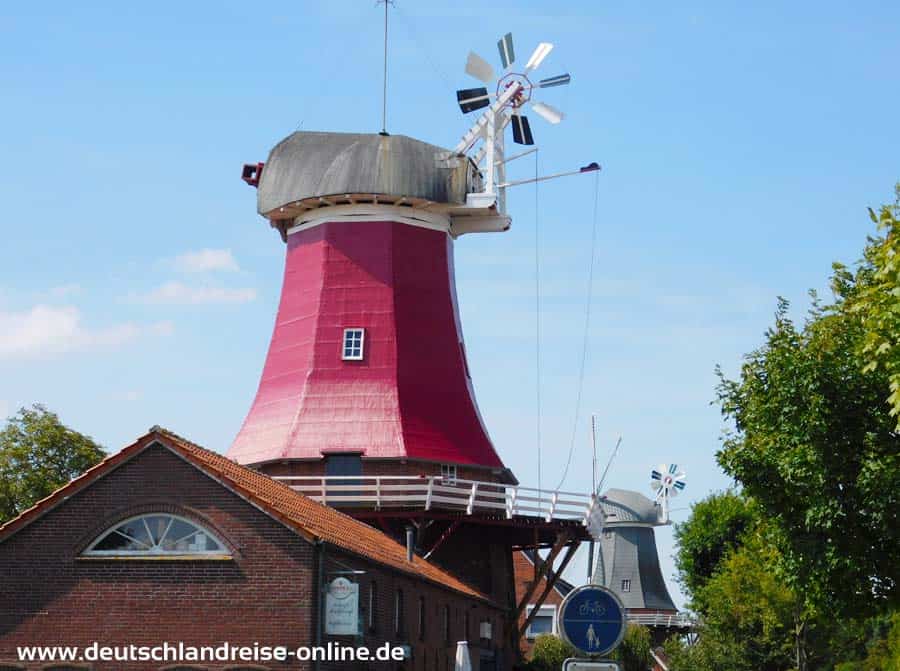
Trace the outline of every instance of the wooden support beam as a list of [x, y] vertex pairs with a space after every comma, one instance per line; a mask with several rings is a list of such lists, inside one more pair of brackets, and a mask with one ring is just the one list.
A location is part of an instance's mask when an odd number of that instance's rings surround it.
[[[553, 564], [562, 549], [572, 541], [571, 533], [565, 532], [560, 532], [546, 560], [541, 562], [540, 569], [536, 571], [535, 579], [526, 591], [516, 608], [511, 621], [515, 624], [537, 590], [541, 580], [546, 576], [548, 570], [552, 569]], [[535, 563], [536, 567], [540, 557], [537, 557]]]
[[559, 567], [556, 571], [552, 571], [546, 580], [546, 586], [534, 604], [532, 611], [528, 615], [522, 625], [517, 631], [516, 644], [524, 634], [535, 617], [551, 591], [555, 586], [568, 564], [574, 556], [580, 543], [576, 541], [570, 544], [566, 553], [563, 558]]
[[424, 556], [426, 560], [450, 537], [460, 524], [460, 520], [454, 520], [448, 527], [439, 537]]

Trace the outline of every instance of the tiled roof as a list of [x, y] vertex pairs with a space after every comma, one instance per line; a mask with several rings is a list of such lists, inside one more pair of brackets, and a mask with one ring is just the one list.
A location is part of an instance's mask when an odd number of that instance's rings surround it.
[[240, 465], [219, 454], [201, 447], [165, 429], [153, 427], [150, 432], [119, 452], [108, 457], [1, 527], [0, 542], [154, 443], [161, 443], [241, 496], [251, 501], [273, 517], [309, 540], [320, 540], [372, 561], [482, 600], [490, 599], [447, 572], [417, 556], [411, 562], [406, 560], [406, 548], [385, 534], [328, 506], [316, 502], [265, 475]]

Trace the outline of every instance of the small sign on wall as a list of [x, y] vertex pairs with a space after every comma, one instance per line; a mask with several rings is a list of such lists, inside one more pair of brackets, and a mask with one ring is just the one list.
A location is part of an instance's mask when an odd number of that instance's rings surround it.
[[336, 577], [328, 586], [325, 609], [325, 633], [329, 635], [341, 635], [354, 636], [359, 633], [359, 585], [343, 577]]

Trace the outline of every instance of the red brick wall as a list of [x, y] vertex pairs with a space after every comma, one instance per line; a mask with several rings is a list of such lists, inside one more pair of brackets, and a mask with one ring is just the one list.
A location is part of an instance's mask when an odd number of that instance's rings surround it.
[[[503, 611], [488, 605], [413, 579], [399, 573], [372, 571], [370, 566], [354, 558], [343, 555], [330, 555], [325, 564], [329, 570], [364, 569], [366, 574], [353, 577], [360, 585], [359, 593], [364, 633], [364, 644], [373, 648], [388, 640], [412, 646], [413, 657], [400, 667], [407, 671], [453, 671], [458, 640], [468, 640], [474, 668], [478, 671], [480, 654], [501, 656], [507, 665], [512, 661], [504, 646]], [[399, 637], [395, 630], [395, 595], [398, 589], [403, 593], [403, 617]], [[374, 583], [376, 591], [374, 629], [369, 627], [369, 592]], [[479, 627], [482, 620], [492, 623], [492, 640], [480, 640]], [[420, 629], [420, 596], [424, 607], [424, 636]], [[449, 611], [449, 632], [444, 629], [444, 609]], [[344, 643], [357, 645], [352, 637], [343, 637]], [[350, 668], [334, 664], [323, 668]]]
[[[6, 540], [0, 547], [0, 665], [16, 661], [16, 645], [87, 645], [95, 641], [105, 645], [157, 645], [165, 641], [201, 646], [223, 642], [296, 646], [315, 642], [317, 561], [315, 547], [164, 448], [153, 446]], [[422, 593], [430, 610], [428, 635], [412, 661], [402, 664], [403, 669], [419, 669], [422, 650], [428, 654], [428, 669], [435, 668], [431, 659], [444, 660], [462, 633], [461, 614], [468, 609], [474, 628], [479, 618], [494, 618], [495, 641], [503, 640], [500, 612], [493, 607], [327, 547], [327, 568], [351, 566], [368, 572], [359, 579], [378, 582], [378, 629], [365, 642], [376, 645], [393, 637], [393, 593], [399, 585], [406, 595], [408, 632], [415, 632], [417, 599]], [[77, 558], [84, 547], [117, 520], [149, 510], [175, 511], [211, 529], [231, 548], [233, 561], [102, 560]], [[436, 609], [450, 605], [453, 625], [451, 646], [437, 639]], [[122, 670], [156, 668], [145, 663], [98, 663], [90, 668]], [[271, 668], [311, 668], [309, 664], [271, 663]], [[361, 605], [366, 606], [366, 588], [361, 589]], [[331, 668], [363, 668], [345, 663]], [[207, 669], [228, 667], [204, 662]]]

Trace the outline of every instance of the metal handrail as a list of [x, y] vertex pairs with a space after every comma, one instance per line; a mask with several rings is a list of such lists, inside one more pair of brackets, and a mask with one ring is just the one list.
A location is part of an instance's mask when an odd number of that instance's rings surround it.
[[650, 613], [641, 613], [627, 612], [627, 619], [638, 624], [654, 627], [675, 627], [680, 628], [696, 626], [696, 621], [690, 614], [681, 612], [676, 613], [661, 611]]
[[540, 517], [549, 522], [554, 519], [580, 520], [594, 535], [599, 535], [602, 525], [603, 512], [596, 495], [554, 490], [547, 490], [493, 482], [471, 480], [423, 474], [415, 476], [389, 475], [273, 476], [279, 481], [319, 502], [331, 505], [361, 505], [379, 510], [385, 508], [448, 508], [469, 514], [484, 513], [492, 514], [503, 513], [509, 519], [519, 516]]

